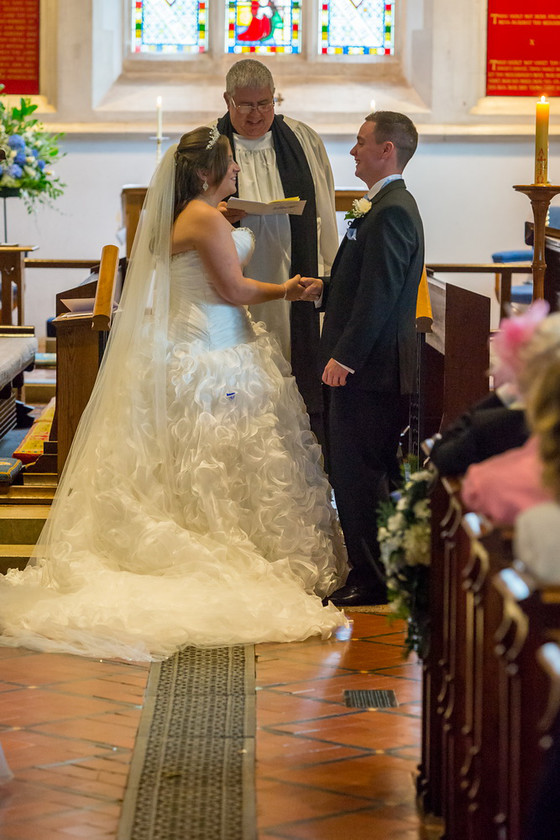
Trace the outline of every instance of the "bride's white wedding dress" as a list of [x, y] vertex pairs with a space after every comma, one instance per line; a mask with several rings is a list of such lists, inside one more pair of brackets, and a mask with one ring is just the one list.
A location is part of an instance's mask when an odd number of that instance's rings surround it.
[[[89, 455], [74, 473], [70, 490], [57, 499], [54, 522], [25, 572], [11, 571], [0, 583], [0, 644], [135, 660], [165, 657], [184, 644], [214, 645], [303, 639], [314, 634], [328, 635], [346, 619], [334, 606], [323, 607], [320, 599], [343, 583], [346, 569], [343, 553], [338, 550], [329, 487], [321, 466], [320, 448], [311, 434], [303, 403], [276, 342], [240, 308], [224, 302], [211, 287], [196, 250], [172, 257], [166, 363], [166, 419], [169, 457], [162, 459], [150, 448], [158, 411], [154, 409], [149, 344], [145, 355], [122, 360], [127, 387], [134, 387], [136, 412], [132, 419], [126, 399], [107, 408], [96, 430], [88, 435]], [[252, 248], [252, 232], [242, 228], [232, 233], [241, 262], [246, 263]]]

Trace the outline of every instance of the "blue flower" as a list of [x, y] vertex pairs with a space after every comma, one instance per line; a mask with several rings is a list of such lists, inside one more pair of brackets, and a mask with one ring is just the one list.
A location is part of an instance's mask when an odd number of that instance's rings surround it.
[[8, 139], [8, 145], [13, 149], [25, 149], [25, 142], [22, 136], [16, 134], [12, 134]]
[[37, 163], [38, 168], [42, 171], [41, 172], [45, 169], [46, 164], [44, 160], [38, 160]]
[[14, 163], [19, 165], [21, 166], [25, 165], [27, 158], [26, 154], [23, 150], [19, 150], [21, 151], [18, 151], [14, 159]]
[[15, 163], [13, 163], [10, 167], [9, 172], [10, 176], [14, 178], [21, 178], [23, 174], [23, 171], [21, 167]]

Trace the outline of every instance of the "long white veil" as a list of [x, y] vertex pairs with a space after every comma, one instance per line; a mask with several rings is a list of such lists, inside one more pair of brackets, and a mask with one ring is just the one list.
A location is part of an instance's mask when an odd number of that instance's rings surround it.
[[[151, 181], [143, 207], [126, 275], [122, 297], [112, 325], [109, 338], [91, 397], [83, 414], [74, 438], [48, 521], [34, 550], [32, 562], [49, 556], [49, 547], [57, 541], [60, 524], [68, 528], [68, 498], [85, 476], [94, 476], [100, 459], [116, 459], [122, 446], [133, 456], [146, 450], [148, 428], [150, 456], [163, 489], [161, 514], [170, 509], [168, 503], [173, 484], [173, 473], [169, 457], [166, 412], [165, 362], [168, 324], [171, 231], [173, 220], [176, 144], [165, 154]], [[147, 360], [150, 365], [151, 394], [139, 386], [145, 378], [139, 369]], [[134, 472], [128, 477], [117, 466], [113, 475], [115, 481], [135, 481]], [[136, 491], [141, 490], [142, 482], [137, 482]], [[104, 470], [110, 470], [110, 464], [104, 463]]]

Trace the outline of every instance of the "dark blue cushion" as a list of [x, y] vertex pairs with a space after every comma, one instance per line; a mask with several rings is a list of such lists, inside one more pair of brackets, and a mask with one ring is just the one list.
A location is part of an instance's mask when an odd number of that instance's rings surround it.
[[512, 286], [511, 290], [511, 303], [525, 304], [529, 305], [532, 301], [533, 291], [533, 284], [531, 283]]
[[513, 250], [496, 252], [492, 254], [492, 261], [496, 263], [518, 262], [523, 261], [531, 261], [533, 258], [533, 249], [526, 250]]

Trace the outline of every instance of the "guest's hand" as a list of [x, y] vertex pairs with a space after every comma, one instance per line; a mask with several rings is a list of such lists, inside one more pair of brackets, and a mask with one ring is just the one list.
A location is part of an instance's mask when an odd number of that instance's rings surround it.
[[306, 301], [319, 301], [323, 293], [323, 283], [321, 279], [317, 278], [302, 277], [300, 283], [300, 284], [304, 289], [300, 299]]
[[232, 225], [244, 219], [247, 215], [246, 211], [242, 210], [243, 209], [228, 208], [228, 205], [226, 201], [222, 201], [218, 204], [217, 208], [224, 216], [228, 222]]
[[325, 367], [322, 377], [323, 384], [333, 387], [345, 386], [349, 371], [344, 368], [335, 360], [331, 358]]

